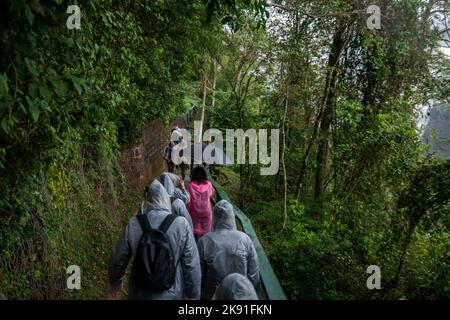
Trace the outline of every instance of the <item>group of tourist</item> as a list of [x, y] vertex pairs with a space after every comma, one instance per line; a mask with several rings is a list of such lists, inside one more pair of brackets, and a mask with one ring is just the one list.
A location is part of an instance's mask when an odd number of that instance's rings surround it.
[[133, 261], [127, 293], [129, 299], [188, 299], [253, 300], [258, 299], [257, 291], [259, 284], [259, 265], [255, 248], [249, 236], [237, 230], [233, 206], [226, 200], [217, 201], [213, 210], [211, 203], [214, 199], [215, 191], [203, 167], [198, 166], [193, 169], [190, 182], [187, 187], [182, 177], [170, 172], [163, 173], [147, 187], [138, 214], [130, 219], [122, 233], [112, 253], [109, 270], [110, 299], [117, 298], [122, 288], [124, 278], [129, 261]]

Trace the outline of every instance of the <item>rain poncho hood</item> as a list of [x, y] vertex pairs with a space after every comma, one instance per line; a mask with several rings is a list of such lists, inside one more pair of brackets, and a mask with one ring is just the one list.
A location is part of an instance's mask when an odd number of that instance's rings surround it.
[[172, 181], [172, 180], [168, 174], [169, 173], [164, 173], [160, 175], [159, 180], [166, 190], [169, 196], [172, 197], [174, 193], [175, 189], [175, 187]]
[[[188, 222], [191, 230], [193, 230], [192, 220], [189, 214], [184, 201], [183, 202], [184, 197], [179, 197], [182, 192], [179, 188], [174, 188], [173, 181], [170, 173], [164, 173], [160, 175], [159, 180], [164, 187], [168, 194], [171, 198], [172, 203], [171, 204], [171, 209], [172, 213], [185, 218]], [[173, 174], [175, 177], [177, 176]]]
[[253, 285], [248, 278], [238, 273], [232, 273], [224, 278], [223, 280], [217, 288], [213, 297], [213, 300], [259, 300]]
[[157, 180], [154, 180], [149, 186], [146, 194], [146, 198], [150, 203], [149, 209], [151, 208], [155, 209], [160, 208], [170, 210], [171, 208], [171, 204], [170, 197], [163, 185]]
[[249, 236], [240, 231], [236, 230], [232, 205], [224, 199], [215, 204], [217, 219], [214, 230], [200, 238], [197, 243], [200, 256], [200, 260], [202, 272], [202, 299], [211, 299], [217, 287], [226, 276], [233, 273], [238, 273], [247, 277], [256, 289], [259, 283], [259, 265], [255, 248], [252, 241]]
[[229, 202], [225, 200], [220, 200], [215, 206], [216, 219], [214, 227], [214, 230], [226, 229], [231, 230], [236, 230], [236, 222], [233, 207]]
[[179, 185], [181, 178], [181, 177], [173, 173], [167, 172], [166, 174], [168, 175], [172, 182], [175, 187]]

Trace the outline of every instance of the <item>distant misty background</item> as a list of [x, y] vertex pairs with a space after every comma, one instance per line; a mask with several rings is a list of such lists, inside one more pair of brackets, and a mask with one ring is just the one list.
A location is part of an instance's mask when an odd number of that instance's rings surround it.
[[431, 107], [429, 115], [426, 120], [422, 137], [423, 141], [430, 146], [429, 151], [434, 153], [446, 159], [450, 159], [450, 106], [444, 103], [442, 104], [436, 104]]

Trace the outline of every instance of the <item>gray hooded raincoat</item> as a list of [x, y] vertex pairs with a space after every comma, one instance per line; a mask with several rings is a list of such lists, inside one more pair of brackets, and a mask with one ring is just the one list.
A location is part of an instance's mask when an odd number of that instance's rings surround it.
[[159, 178], [159, 180], [164, 187], [168, 194], [172, 202], [171, 209], [173, 214], [184, 217], [188, 222], [192, 231], [193, 227], [192, 219], [186, 207], [185, 203], [189, 202], [190, 197], [188, 192], [184, 189], [176, 188], [175, 189], [171, 175], [178, 177], [171, 173], [163, 173]]
[[178, 187], [177, 187], [181, 179], [181, 177], [180, 177], [175, 174], [167, 172], [165, 172], [160, 175], [159, 180], [161, 183], [165, 188], [170, 197], [172, 202], [177, 198], [181, 200], [186, 204], [190, 202], [190, 196], [186, 189], [182, 189]]
[[240, 231], [236, 230], [236, 226], [235, 217], [232, 205], [225, 200], [221, 200], [215, 205], [216, 219], [213, 231], [204, 235], [197, 243], [200, 256], [200, 261], [202, 272], [202, 299], [211, 299], [217, 287], [226, 276], [232, 273], [239, 273], [247, 277], [256, 289], [259, 283], [259, 265], [255, 248], [249, 236]]
[[217, 288], [213, 297], [213, 300], [259, 300], [253, 285], [246, 277], [238, 273], [233, 273], [224, 278], [223, 280]]
[[[176, 275], [174, 285], [168, 290], [156, 292], [149, 291], [145, 292], [135, 287], [132, 281], [133, 275], [129, 282], [129, 299], [175, 300], [184, 299], [198, 299], [200, 296], [200, 286], [201, 276], [198, 251], [194, 238], [188, 223], [185, 219], [176, 218], [167, 231], [177, 262]], [[114, 249], [110, 260], [109, 277], [110, 285], [113, 290], [121, 287], [125, 272], [130, 259], [134, 260], [140, 238], [142, 234], [142, 230], [136, 216], [130, 219]], [[147, 200], [152, 204], [146, 209], [145, 214], [148, 218], [150, 223], [153, 228], [158, 228], [167, 215], [171, 213], [171, 206], [169, 196], [162, 185], [155, 179], [150, 186], [147, 195]]]

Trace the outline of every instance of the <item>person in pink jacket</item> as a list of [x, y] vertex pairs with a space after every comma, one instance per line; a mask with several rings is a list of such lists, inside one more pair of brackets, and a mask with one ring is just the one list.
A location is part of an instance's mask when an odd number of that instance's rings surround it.
[[206, 172], [203, 167], [198, 166], [193, 169], [191, 181], [188, 188], [188, 191], [190, 195], [190, 201], [187, 205], [187, 208], [192, 219], [193, 224], [194, 234], [196, 240], [205, 234], [211, 231], [212, 227], [212, 209], [210, 200], [214, 195], [214, 188], [211, 183], [207, 178]]

